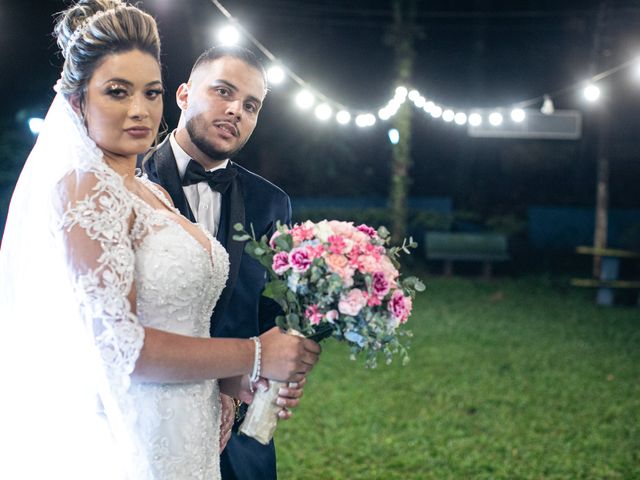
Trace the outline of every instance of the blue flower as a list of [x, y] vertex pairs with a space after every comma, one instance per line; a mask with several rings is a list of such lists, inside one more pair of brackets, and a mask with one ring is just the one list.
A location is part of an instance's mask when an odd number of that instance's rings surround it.
[[347, 331], [344, 335], [345, 339], [346, 339], [351, 342], [356, 344], [360, 347], [363, 347], [366, 343], [364, 338], [362, 336], [355, 332], [351, 331]]
[[299, 273], [295, 272], [294, 272], [289, 275], [289, 276], [287, 280], [287, 284], [289, 289], [290, 290], [295, 293], [296, 293], [298, 288], [300, 277]]

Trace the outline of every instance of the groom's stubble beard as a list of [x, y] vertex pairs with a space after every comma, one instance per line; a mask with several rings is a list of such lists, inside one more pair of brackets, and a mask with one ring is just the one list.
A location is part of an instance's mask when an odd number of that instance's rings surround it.
[[213, 161], [222, 161], [234, 157], [239, 152], [240, 152], [251, 136], [248, 136], [238, 147], [232, 150], [222, 150], [215, 147], [207, 138], [205, 128], [199, 128], [200, 120], [198, 116], [196, 116], [186, 121], [185, 127], [192, 143], [203, 153]]

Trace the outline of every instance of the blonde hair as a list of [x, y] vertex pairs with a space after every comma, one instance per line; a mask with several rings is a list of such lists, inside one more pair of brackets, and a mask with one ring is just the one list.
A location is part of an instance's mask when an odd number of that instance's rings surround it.
[[61, 78], [60, 91], [68, 97], [78, 93], [83, 99], [86, 86], [93, 73], [107, 55], [126, 52], [137, 49], [151, 55], [160, 63], [160, 40], [155, 19], [136, 7], [117, 0], [81, 0], [57, 15], [54, 31], [54, 35], [65, 59]]

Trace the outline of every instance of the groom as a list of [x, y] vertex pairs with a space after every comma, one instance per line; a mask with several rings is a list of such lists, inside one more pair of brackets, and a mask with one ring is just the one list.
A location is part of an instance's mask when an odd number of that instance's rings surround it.
[[[258, 237], [273, 232], [277, 221], [291, 223], [291, 207], [289, 197], [276, 186], [230, 160], [242, 149], [254, 130], [267, 89], [265, 72], [255, 55], [242, 47], [226, 46], [210, 48], [196, 60], [187, 83], [180, 84], [175, 98], [182, 113], [178, 126], [164, 141], [144, 164], [144, 169], [151, 180], [163, 186], [170, 194], [176, 207], [187, 217], [204, 225], [226, 248], [230, 257], [229, 280], [212, 314], [211, 335], [217, 337], [236, 337], [245, 338], [256, 336], [274, 326], [278, 310], [277, 304], [260, 295], [267, 275], [259, 263], [244, 253], [244, 243], [232, 240], [234, 224], [252, 225]], [[222, 452], [220, 462], [223, 479], [270, 480], [276, 478], [275, 448], [272, 440], [266, 447], [249, 437], [238, 435], [238, 422], [235, 422], [227, 445]], [[286, 389], [279, 400], [284, 407], [296, 406], [302, 393], [302, 383]], [[233, 418], [229, 398], [223, 400], [223, 417]], [[227, 426], [221, 437], [229, 433]], [[280, 418], [289, 416], [286, 410]]]

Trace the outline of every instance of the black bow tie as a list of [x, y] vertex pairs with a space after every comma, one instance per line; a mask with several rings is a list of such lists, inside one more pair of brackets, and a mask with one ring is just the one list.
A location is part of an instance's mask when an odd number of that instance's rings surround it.
[[213, 171], [205, 171], [203, 167], [197, 162], [193, 160], [190, 160], [182, 180], [182, 185], [186, 186], [203, 182], [207, 182], [212, 190], [214, 190], [224, 194], [227, 190], [238, 173], [235, 169], [231, 168], [218, 169]]

